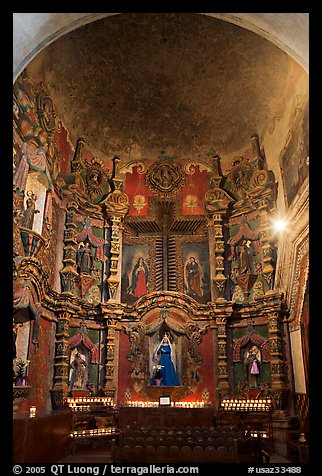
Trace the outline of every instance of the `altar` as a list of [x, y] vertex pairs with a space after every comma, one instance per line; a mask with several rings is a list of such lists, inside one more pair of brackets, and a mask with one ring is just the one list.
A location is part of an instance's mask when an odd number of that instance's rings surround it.
[[169, 427], [178, 427], [197, 426], [207, 428], [213, 425], [214, 411], [214, 407], [194, 408], [184, 408], [168, 406], [160, 406], [152, 408], [148, 407], [143, 407], [121, 406], [119, 409], [119, 426], [123, 434], [129, 433], [135, 429], [139, 429], [143, 427], [148, 428], [153, 428], [160, 427], [164, 428]]

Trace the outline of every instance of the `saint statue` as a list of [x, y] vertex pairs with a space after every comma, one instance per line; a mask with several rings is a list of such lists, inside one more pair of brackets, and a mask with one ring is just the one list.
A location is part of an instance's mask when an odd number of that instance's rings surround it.
[[245, 355], [244, 364], [245, 368], [246, 380], [249, 387], [254, 388], [258, 387], [258, 380], [260, 372], [260, 351], [257, 346], [252, 346], [249, 350]]
[[73, 369], [72, 375], [71, 378], [71, 388], [74, 389], [83, 389], [85, 377], [86, 369], [86, 362], [83, 358], [81, 354], [77, 352], [74, 357], [74, 359], [71, 365]]
[[251, 251], [246, 242], [245, 241], [239, 249], [239, 254], [238, 258], [239, 266], [239, 274], [243, 274], [250, 273], [252, 272], [251, 265]]
[[79, 268], [79, 273], [82, 274], [86, 274], [91, 275], [91, 272], [93, 268], [93, 255], [91, 250], [90, 245], [87, 241], [85, 246], [83, 243], [81, 243], [77, 253], [77, 264]]
[[158, 347], [156, 351], [156, 355], [160, 355], [159, 365], [157, 367], [158, 379], [160, 379], [160, 386], [179, 386], [179, 380], [175, 369], [174, 364], [171, 358], [172, 348], [168, 334], [165, 332], [163, 338]]
[[34, 192], [30, 191], [27, 192], [26, 208], [23, 214], [21, 221], [21, 226], [29, 229], [32, 230], [34, 218], [35, 213], [41, 213], [39, 212], [41, 211], [36, 209], [36, 204], [37, 196]]

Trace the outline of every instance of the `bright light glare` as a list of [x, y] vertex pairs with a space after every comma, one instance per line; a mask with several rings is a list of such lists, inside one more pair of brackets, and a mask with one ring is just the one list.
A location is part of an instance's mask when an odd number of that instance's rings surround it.
[[273, 222], [273, 225], [276, 231], [281, 231], [285, 230], [287, 226], [287, 222], [284, 220], [280, 219]]

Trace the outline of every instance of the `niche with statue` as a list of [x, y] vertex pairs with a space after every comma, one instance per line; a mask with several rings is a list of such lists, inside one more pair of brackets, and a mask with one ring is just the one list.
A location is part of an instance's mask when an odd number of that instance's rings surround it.
[[[242, 337], [233, 339], [233, 374], [235, 390], [238, 392], [242, 390], [247, 390], [256, 389], [261, 390], [265, 385], [270, 385], [271, 379], [269, 342], [266, 336], [268, 330], [264, 327], [256, 329], [250, 325]], [[235, 328], [233, 334], [238, 335], [244, 330]]]
[[188, 316], [184, 316], [161, 309], [158, 315], [154, 312], [146, 316], [139, 322], [128, 325], [122, 325], [122, 331], [128, 335], [130, 347], [126, 357], [131, 363], [130, 379], [127, 383], [129, 388], [133, 385], [133, 390], [138, 393], [143, 393], [154, 401], [163, 389], [174, 399], [193, 393], [202, 380], [200, 369], [203, 361], [199, 348], [208, 326], [191, 320]]
[[[85, 324], [83, 323], [74, 335], [68, 340], [69, 350], [69, 388], [72, 394], [83, 395], [97, 394], [99, 356], [98, 345], [90, 338]], [[92, 331], [93, 334], [98, 332]]]

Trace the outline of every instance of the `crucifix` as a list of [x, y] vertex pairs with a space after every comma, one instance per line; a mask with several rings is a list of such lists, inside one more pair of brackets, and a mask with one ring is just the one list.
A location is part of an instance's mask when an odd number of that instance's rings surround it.
[[162, 290], [175, 290], [169, 281], [169, 276], [170, 272], [175, 273], [177, 269], [175, 255], [175, 251], [174, 247], [171, 247], [171, 238], [175, 236], [192, 235], [201, 224], [199, 220], [175, 220], [173, 217], [173, 208], [174, 202], [166, 200], [160, 200], [158, 204], [160, 209], [159, 218], [154, 220], [153, 227], [155, 229], [159, 228], [159, 231], [148, 231], [143, 223], [139, 224], [141, 225], [139, 232], [137, 229], [137, 236], [152, 236], [159, 237], [162, 242], [162, 247], [160, 243], [160, 251], [157, 257], [155, 265], [157, 270], [161, 268], [160, 273], [162, 273]]

